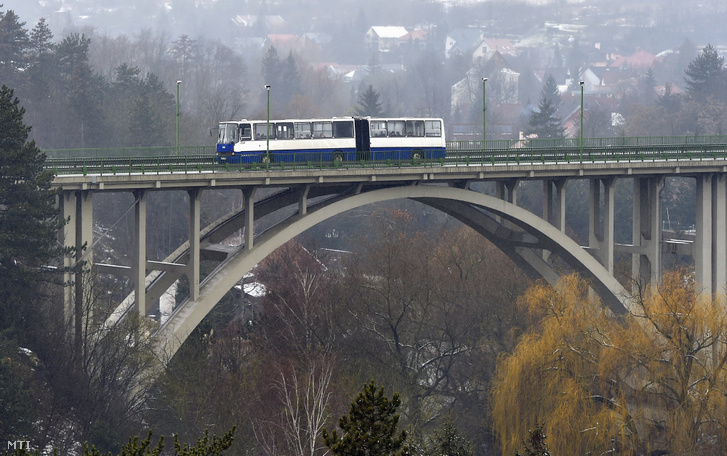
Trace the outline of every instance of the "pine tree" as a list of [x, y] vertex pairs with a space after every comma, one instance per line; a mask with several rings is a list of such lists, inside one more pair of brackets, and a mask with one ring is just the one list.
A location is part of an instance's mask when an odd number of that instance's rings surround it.
[[561, 124], [561, 119], [557, 111], [557, 107], [553, 105], [552, 100], [542, 96], [537, 110], [531, 113], [529, 121], [529, 127], [527, 131], [527, 135], [535, 135], [539, 138], [564, 138], [564, 129]]
[[40, 278], [42, 267], [60, 253], [56, 240], [58, 231], [63, 222], [58, 219], [59, 212], [56, 206], [56, 193], [51, 187], [53, 176], [51, 172], [43, 169], [45, 155], [36, 147], [34, 142], [26, 142], [31, 128], [23, 123], [24, 108], [19, 106], [19, 101], [12, 90], [4, 86], [0, 90], [0, 174], [0, 329], [10, 327], [24, 320], [26, 306], [37, 288], [32, 284]]
[[45, 18], [41, 18], [32, 30], [30, 34], [30, 49], [33, 55], [37, 58], [49, 53], [53, 50], [54, 46], [52, 42], [53, 35], [49, 27], [46, 22]]
[[690, 63], [685, 71], [686, 76], [685, 81], [688, 95], [698, 100], [703, 101], [710, 96], [718, 96], [721, 100], [725, 98], [724, 92], [727, 87], [727, 76], [724, 70], [724, 57], [720, 57], [711, 44], [706, 46], [700, 54]]
[[564, 138], [564, 129], [561, 124], [561, 118], [558, 112], [558, 108], [561, 102], [560, 94], [555, 80], [551, 74], [547, 79], [541, 91], [540, 101], [538, 106], [538, 110], [531, 113], [529, 120], [529, 129], [525, 132], [529, 135], [537, 135], [538, 138]]
[[271, 85], [272, 88], [276, 88], [278, 81], [280, 81], [281, 63], [279, 55], [275, 46], [270, 46], [262, 60], [261, 65], [262, 76], [265, 84]]
[[471, 447], [468, 441], [458, 434], [458, 432], [451, 420], [447, 420], [442, 430], [435, 432], [430, 448], [426, 455], [433, 456], [473, 456], [474, 452]]
[[356, 115], [363, 116], [379, 117], [384, 115], [382, 106], [380, 100], [379, 101], [380, 95], [376, 90], [374, 90], [372, 85], [369, 85], [366, 91], [360, 95], [355, 111]]
[[72, 33], [61, 41], [55, 52], [55, 78], [60, 84], [53, 89], [64, 93], [63, 102], [64, 115], [54, 121], [49, 127], [57, 129], [59, 135], [65, 136], [60, 140], [61, 144], [53, 144], [54, 147], [84, 147], [88, 145], [99, 147], [109, 142], [108, 134], [103, 107], [104, 98], [107, 92], [107, 82], [103, 77], [94, 71], [89, 62], [89, 53], [90, 39], [82, 35]]
[[301, 93], [300, 84], [300, 76], [294, 56], [291, 51], [285, 60], [280, 62], [280, 74], [279, 78], [281, 87], [274, 92], [279, 95], [281, 104], [290, 102], [293, 97]]
[[[9, 10], [5, 12], [0, 11], [0, 80], [5, 84], [11, 84], [11, 86], [17, 86], [20, 78], [27, 65], [26, 55], [29, 45], [28, 31], [25, 27], [25, 22], [20, 22], [20, 20], [13, 10]], [[4, 5], [0, 4], [0, 8]]]
[[384, 387], [377, 388], [372, 380], [357, 397], [351, 405], [349, 416], [342, 416], [339, 421], [339, 426], [342, 431], [340, 437], [336, 429], [329, 433], [327, 429], [323, 429], [322, 433], [325, 444], [334, 455], [349, 456], [374, 456], [405, 455], [409, 453], [409, 449], [405, 442], [407, 435], [405, 431], [397, 432], [399, 417], [396, 410], [400, 404], [399, 393], [395, 393], [390, 401], [384, 394]]
[[559, 89], [556, 81], [552, 74], [547, 77], [542, 89], [541, 95], [546, 98], [550, 100], [553, 105], [558, 109], [562, 102]]
[[528, 431], [529, 436], [528, 440], [523, 443], [525, 448], [523, 454], [516, 451], [515, 456], [552, 456], [545, 441], [546, 439], [542, 425], [539, 425], [533, 430]]
[[52, 174], [42, 169], [45, 157], [33, 142], [26, 142], [31, 128], [23, 124], [24, 110], [10, 88], [3, 86], [0, 90], [0, 427], [8, 440], [29, 435], [33, 428], [35, 409], [31, 391], [25, 383], [22, 366], [13, 359], [18, 351], [16, 339], [26, 344], [22, 339], [32, 328], [34, 311], [42, 289], [40, 282], [43, 277], [43, 267], [61, 251], [56, 247], [56, 235], [63, 222], [58, 220], [58, 211], [55, 206], [55, 192], [51, 190]]

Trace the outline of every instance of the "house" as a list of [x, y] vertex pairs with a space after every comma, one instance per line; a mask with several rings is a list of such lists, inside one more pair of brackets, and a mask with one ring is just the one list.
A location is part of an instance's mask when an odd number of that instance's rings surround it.
[[656, 60], [656, 56], [645, 51], [639, 51], [628, 57], [620, 56], [613, 56], [614, 60], [608, 67], [622, 69], [640, 69], [645, 70], [653, 66], [653, 65]]
[[466, 74], [464, 78], [454, 84], [451, 88], [451, 115], [455, 117], [458, 112], [465, 112], [470, 109], [476, 103], [482, 104], [482, 76], [478, 74], [475, 68], [471, 68]]
[[473, 105], [482, 103], [483, 87], [483, 77], [488, 78], [484, 88], [488, 103], [501, 104], [517, 104], [519, 99], [519, 80], [520, 74], [511, 67], [507, 61], [499, 52], [495, 51], [493, 55], [484, 65], [471, 68], [463, 79], [454, 84], [451, 88], [451, 113], [464, 112]]
[[282, 28], [285, 24], [285, 20], [279, 15], [268, 15], [264, 16], [252, 15], [234, 15], [232, 18], [233, 23], [237, 26], [242, 27], [254, 27], [261, 19], [266, 27], [275, 29]]
[[488, 79], [486, 88], [488, 101], [493, 101], [497, 104], [517, 104], [519, 99], [519, 81], [520, 73], [516, 71], [499, 51], [495, 51], [491, 57], [486, 62], [483, 67], [485, 75]]
[[473, 52], [473, 62], [484, 61], [489, 60], [496, 52], [502, 55], [517, 56], [518, 52], [514, 45], [507, 39], [484, 38], [476, 47]]
[[602, 93], [606, 91], [602, 83], [603, 81], [600, 71], [589, 67], [581, 71], [579, 80], [584, 82], [584, 93], [592, 94], [595, 93]]
[[445, 45], [445, 58], [448, 59], [455, 55], [463, 55], [472, 50], [482, 39], [482, 33], [480, 29], [476, 28], [461, 28], [450, 31], [447, 35]]
[[397, 48], [401, 39], [409, 33], [404, 27], [398, 26], [373, 26], [365, 33], [365, 39], [367, 46], [372, 49], [377, 49], [381, 52], [388, 52]]
[[284, 57], [291, 51], [295, 50], [298, 46], [299, 36], [291, 34], [269, 34], [263, 44], [263, 48], [267, 49], [271, 46], [275, 47], [279, 55]]
[[421, 50], [425, 49], [428, 43], [428, 36], [429, 32], [426, 30], [418, 29], [409, 32], [403, 36], [398, 39], [399, 43], [398, 44], [400, 48], [404, 48], [417, 49]]

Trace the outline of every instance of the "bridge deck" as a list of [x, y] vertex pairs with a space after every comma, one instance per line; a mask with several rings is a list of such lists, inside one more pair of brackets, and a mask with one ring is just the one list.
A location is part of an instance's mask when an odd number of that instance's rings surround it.
[[[576, 169], [585, 169], [586, 164], [606, 169], [638, 169], [637, 163], [648, 163], [652, 166], [683, 167], [686, 162], [718, 161], [727, 159], [727, 136], [680, 137], [588, 138], [581, 143], [576, 139], [511, 141], [488, 141], [483, 145], [483, 141], [449, 141], [446, 158], [431, 160], [392, 159], [379, 161], [366, 161], [333, 162], [311, 159], [308, 155], [304, 161], [287, 160], [269, 164], [247, 163], [236, 165], [216, 163], [214, 147], [188, 147], [178, 150], [172, 147], [97, 149], [71, 149], [46, 151], [46, 167], [54, 171], [56, 175], [88, 175], [113, 176], [138, 174], [251, 172], [258, 171], [339, 171], [392, 169], [449, 168], [480, 166], [498, 167], [530, 165], [529, 171], [541, 170], [544, 165], [557, 165], [557, 169], [566, 170], [576, 163]], [[363, 173], [378, 174], [378, 171]]]

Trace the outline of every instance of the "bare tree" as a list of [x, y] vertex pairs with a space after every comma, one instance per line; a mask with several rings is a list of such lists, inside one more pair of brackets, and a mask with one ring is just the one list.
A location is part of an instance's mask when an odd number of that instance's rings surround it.
[[325, 358], [317, 362], [311, 362], [300, 379], [294, 368], [289, 379], [282, 371], [280, 380], [276, 385], [282, 400], [284, 409], [281, 419], [281, 425], [288, 447], [293, 450], [296, 455], [307, 456], [312, 456], [319, 453], [320, 448], [317, 442], [324, 425], [328, 420], [330, 415], [328, 409], [331, 394], [329, 388], [333, 371], [332, 366]]

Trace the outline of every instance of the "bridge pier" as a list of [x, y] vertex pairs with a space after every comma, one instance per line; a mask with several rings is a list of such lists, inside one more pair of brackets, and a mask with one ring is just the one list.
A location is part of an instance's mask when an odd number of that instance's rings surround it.
[[712, 294], [725, 293], [725, 286], [727, 283], [727, 173], [720, 173], [712, 175], [712, 183], [713, 187], [712, 194], [713, 197], [712, 202], [713, 206], [712, 211], [712, 233], [713, 237], [712, 256], [712, 263], [713, 279]]
[[544, 197], [543, 216], [544, 220], [552, 224], [561, 231], [565, 231], [565, 195], [566, 197], [565, 188], [568, 179], [547, 179], [543, 181]]
[[200, 278], [201, 244], [200, 235], [201, 225], [201, 189], [198, 188], [188, 189], [189, 201], [189, 259], [187, 264], [186, 273], [188, 279], [190, 291], [190, 299], [198, 299], [200, 291]]
[[695, 222], [696, 235], [693, 253], [695, 264], [695, 278], [702, 286], [704, 290], [713, 294], [724, 293], [727, 280], [727, 173], [712, 173], [696, 175], [696, 213]]
[[256, 187], [247, 187], [242, 189], [243, 197], [243, 204], [245, 209], [244, 220], [244, 248], [247, 250], [251, 250], [254, 245], [254, 196], [256, 191]]
[[[599, 261], [607, 270], [611, 274], [613, 274], [614, 266], [614, 228], [615, 224], [614, 201], [614, 186], [615, 178], [610, 177], [608, 178], [598, 178], [590, 179], [589, 206], [589, 247]], [[601, 208], [601, 186], [603, 186], [603, 208]]]
[[144, 316], [148, 314], [146, 295], [146, 277], [147, 273], [146, 264], [147, 259], [146, 252], [147, 226], [147, 203], [148, 191], [144, 189], [140, 189], [133, 192], [135, 198], [134, 209], [135, 217], [134, 232], [135, 236], [134, 243], [134, 252], [132, 269], [132, 281], [134, 285], [136, 307], [139, 315]]
[[[81, 341], [83, 324], [84, 310], [87, 306], [89, 297], [84, 285], [86, 279], [83, 273], [89, 271], [93, 261], [92, 247], [93, 243], [93, 200], [91, 191], [66, 191], [62, 193], [60, 201], [62, 215], [68, 222], [63, 228], [61, 235], [61, 241], [64, 247], [73, 249], [64, 258], [64, 281], [67, 285], [64, 289], [64, 320], [70, 323], [71, 331], [74, 335], [77, 344]], [[82, 263], [90, 265], [84, 271]]]
[[634, 177], [633, 195], [632, 260], [632, 276], [639, 282], [634, 284], [634, 292], [649, 283], [658, 284], [662, 275], [660, 270], [661, 262], [661, 216], [660, 193], [664, 184], [664, 177], [659, 176], [655, 177]]

